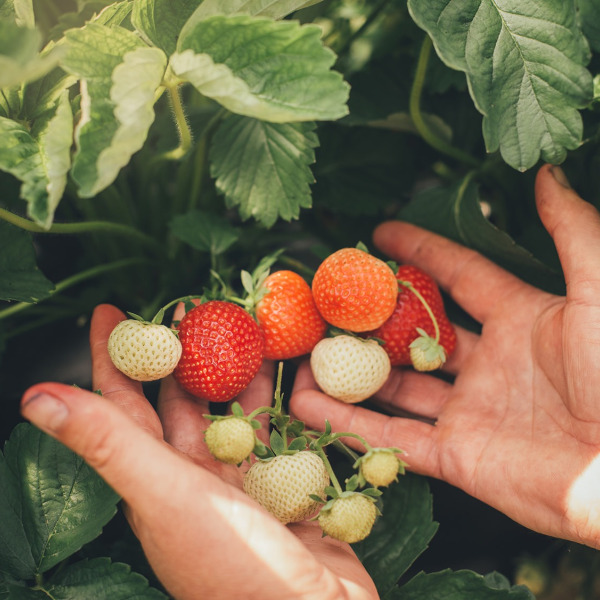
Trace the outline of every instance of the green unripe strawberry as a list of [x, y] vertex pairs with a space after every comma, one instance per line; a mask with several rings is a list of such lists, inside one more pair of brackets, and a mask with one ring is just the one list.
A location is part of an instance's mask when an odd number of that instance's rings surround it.
[[382, 449], [372, 449], [357, 461], [360, 475], [365, 481], [376, 487], [387, 487], [393, 482], [397, 480], [398, 473], [404, 473], [405, 463], [397, 458], [393, 449], [380, 448]]
[[280, 455], [264, 460], [260, 460], [253, 464], [244, 477], [243, 486], [244, 491], [258, 502], [279, 520], [283, 523], [290, 523], [304, 520], [313, 515], [321, 504], [310, 496], [313, 495], [325, 499], [325, 489], [329, 484], [329, 475], [322, 459], [315, 453], [308, 451], [300, 451], [290, 455]]
[[372, 528], [378, 513], [375, 503], [371, 498], [359, 492], [347, 492], [343, 493], [338, 497], [331, 500], [322, 508], [318, 516], [318, 521], [324, 533], [332, 538], [349, 543], [354, 543], [362, 540], [368, 536]]
[[234, 416], [213, 421], [205, 432], [205, 441], [208, 448], [212, 455], [217, 459], [228, 464], [238, 464], [245, 460], [251, 453], [255, 445], [255, 435], [253, 427], [246, 419]]

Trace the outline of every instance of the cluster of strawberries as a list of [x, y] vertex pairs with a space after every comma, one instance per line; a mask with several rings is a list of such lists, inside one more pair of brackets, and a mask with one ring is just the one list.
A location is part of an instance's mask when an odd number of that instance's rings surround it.
[[[316, 382], [325, 393], [344, 402], [357, 403], [375, 394], [387, 379], [393, 365], [410, 365], [422, 371], [438, 369], [454, 349], [457, 335], [446, 315], [439, 289], [429, 276], [415, 267], [390, 265], [359, 248], [344, 248], [330, 255], [319, 266], [310, 285], [298, 274], [289, 270], [269, 271], [267, 262], [252, 274], [242, 272], [245, 298], [212, 300], [191, 306], [174, 329], [161, 324], [166, 307], [149, 323], [134, 315], [118, 324], [108, 340], [108, 351], [116, 367], [131, 378], [142, 381], [158, 380], [172, 373], [183, 388], [196, 397], [213, 402], [227, 402], [244, 390], [256, 375], [264, 359], [280, 361], [308, 355]], [[244, 491], [284, 523], [301, 521], [318, 511], [317, 518], [325, 534], [343, 541], [356, 542], [368, 535], [379, 511], [376, 505], [380, 487], [388, 486], [406, 466], [396, 455], [402, 451], [396, 448], [372, 448], [360, 437], [366, 452], [354, 463], [358, 474], [347, 480], [345, 489], [338, 483], [323, 448], [344, 436], [357, 436], [351, 432], [333, 433], [327, 430], [317, 440], [304, 430], [304, 424], [285, 416], [277, 392], [275, 406], [261, 407], [246, 416], [235, 401], [228, 416], [206, 415], [212, 422], [204, 434], [207, 446], [215, 458], [227, 464], [253, 463], [244, 476]], [[268, 447], [257, 439], [255, 431], [259, 426], [256, 415], [268, 412], [273, 429]]]

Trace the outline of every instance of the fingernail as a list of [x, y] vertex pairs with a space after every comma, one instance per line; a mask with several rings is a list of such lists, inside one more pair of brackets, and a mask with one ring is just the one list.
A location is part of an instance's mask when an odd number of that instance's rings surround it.
[[23, 405], [21, 411], [23, 416], [41, 429], [48, 432], [56, 432], [65, 421], [69, 414], [69, 410], [63, 401], [56, 397], [45, 393], [40, 393], [29, 398]]
[[553, 176], [558, 183], [567, 189], [572, 189], [570, 184], [564, 172], [561, 167], [557, 166], [552, 166], [550, 170]]

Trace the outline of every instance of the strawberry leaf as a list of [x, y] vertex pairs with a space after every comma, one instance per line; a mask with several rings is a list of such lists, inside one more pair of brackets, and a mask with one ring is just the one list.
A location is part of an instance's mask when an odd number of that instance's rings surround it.
[[20, 579], [31, 579], [53, 567], [100, 534], [102, 527], [115, 515], [118, 496], [83, 460], [57, 441], [30, 425], [23, 423], [14, 429], [0, 457], [0, 524], [0, 559], [1, 569]]
[[196, 19], [201, 20], [214, 15], [223, 14], [234, 14], [238, 13], [256, 16], [266, 16], [275, 19], [280, 19], [297, 10], [316, 3], [321, 0], [204, 0], [193, 16]]
[[48, 297], [52, 292], [55, 286], [41, 273], [36, 264], [35, 253], [30, 234], [18, 228], [0, 220], [0, 299], [5, 301], [36, 302]]
[[590, 58], [588, 45], [578, 26], [575, 3], [561, 0], [547, 0], [541, 12], [537, 3], [513, 2], [503, 4], [486, 0], [470, 0], [460, 3], [449, 0], [429, 2], [409, 0], [408, 4], [413, 20], [431, 36], [440, 57], [448, 66], [465, 72], [469, 83], [469, 90], [477, 108], [483, 115], [483, 133], [488, 152], [499, 150], [504, 160], [514, 168], [523, 171], [535, 165], [540, 158], [546, 162], [559, 163], [565, 159], [567, 150], [573, 150], [581, 144], [583, 128], [579, 109], [585, 107], [592, 98], [592, 78], [585, 66]]
[[200, 251], [209, 252], [214, 256], [221, 255], [231, 247], [240, 237], [239, 229], [233, 226], [225, 219], [205, 211], [193, 210], [184, 214], [178, 215], [172, 219], [169, 225], [172, 234], [183, 242]]
[[301, 25], [296, 21], [275, 21], [266, 18], [243, 15], [217, 15], [202, 19], [192, 16], [181, 31], [176, 53], [171, 56], [170, 68], [181, 80], [188, 81], [202, 94], [215, 100], [233, 113], [279, 123], [302, 121], [338, 119], [347, 114], [348, 86], [339, 73], [329, 70], [335, 61], [335, 54], [321, 42], [321, 28], [313, 25]]
[[290, 442], [288, 446], [288, 450], [293, 451], [300, 451], [305, 450], [307, 445], [307, 441], [306, 438], [302, 437], [297, 437]]
[[283, 439], [281, 435], [277, 430], [273, 429], [270, 435], [270, 443], [271, 449], [275, 455], [281, 455], [285, 450], [285, 444]]
[[223, 121], [215, 133], [210, 152], [212, 176], [216, 178], [217, 189], [224, 195], [228, 207], [238, 207], [242, 219], [254, 218], [267, 227], [272, 226], [278, 218], [288, 221], [298, 218], [301, 208], [309, 208], [311, 204], [310, 184], [315, 180], [309, 166], [314, 160], [314, 149], [318, 144], [314, 123], [271, 123], [243, 117], [231, 116]]
[[161, 83], [166, 66], [166, 57], [160, 49], [147, 47], [135, 34], [121, 27], [110, 27], [90, 22], [85, 28], [69, 30], [66, 34], [68, 52], [61, 64], [69, 73], [81, 78], [81, 118], [76, 128], [75, 137], [77, 148], [73, 161], [72, 176], [79, 186], [79, 194], [83, 197], [94, 196], [113, 182], [122, 167], [126, 165], [133, 154], [144, 145], [150, 125], [154, 120], [153, 104], [156, 91]]
[[[398, 483], [393, 484], [385, 491], [383, 514], [377, 520], [369, 537], [352, 547], [373, 579], [381, 596], [386, 597], [396, 587], [396, 583], [416, 559], [426, 548], [437, 530], [438, 524], [432, 520], [432, 499], [426, 479], [409, 473]], [[430, 600], [436, 596], [428, 596]]]

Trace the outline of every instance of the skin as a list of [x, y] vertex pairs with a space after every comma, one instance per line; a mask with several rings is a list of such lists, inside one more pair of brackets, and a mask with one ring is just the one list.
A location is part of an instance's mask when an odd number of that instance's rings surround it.
[[[335, 430], [359, 433], [376, 446], [399, 446], [413, 471], [449, 481], [533, 530], [600, 548], [600, 414], [595, 405], [600, 401], [600, 360], [595, 350], [600, 341], [600, 215], [569, 188], [562, 171], [545, 166], [539, 172], [535, 190], [539, 215], [555, 242], [567, 280], [567, 297], [556, 297], [531, 287], [470, 250], [418, 228], [398, 222], [383, 223], [374, 234], [376, 245], [393, 259], [423, 267], [483, 326], [481, 336], [460, 329], [457, 349], [444, 368], [455, 377], [453, 384], [409, 369], [395, 369], [376, 399], [388, 414], [338, 402], [318, 391], [307, 362], [300, 367], [290, 402], [293, 413], [313, 427], [320, 427], [325, 414]], [[141, 386], [117, 372], [105, 351], [109, 332], [124, 315], [106, 304], [95, 311], [91, 330], [94, 388], [103, 390], [103, 396], [55, 383], [38, 384], [23, 396], [22, 414], [82, 456], [122, 495], [127, 516], [158, 577], [176, 599], [237, 598], [242, 588], [246, 598], [358, 599], [378, 597], [374, 586], [349, 546], [322, 537], [315, 522], [283, 526], [242, 493], [240, 470], [216, 462], [207, 454], [202, 438], [208, 406], [194, 401], [169, 377], [163, 383], [157, 415], [144, 397]], [[247, 413], [272, 398], [272, 365], [268, 362], [239, 400]]]
[[[212, 458], [204, 444], [203, 433], [210, 423], [202, 415], [210, 413], [208, 403], [196, 400], [182, 390], [171, 376], [162, 381], [157, 413], [145, 397], [140, 383], [130, 380], [114, 367], [106, 350], [109, 333], [125, 315], [113, 306], [101, 304], [93, 314], [90, 337], [93, 362], [93, 388], [102, 390], [103, 396], [54, 382], [39, 384], [25, 392], [22, 402], [22, 415], [80, 455], [122, 496], [125, 514], [157, 576], [172, 596], [179, 600], [240, 598], [240, 589], [247, 599], [368, 600], [379, 598], [374, 585], [349, 545], [322, 536], [319, 524], [313, 521], [284, 526], [242, 491], [243, 469], [221, 463]], [[273, 364], [267, 360], [251, 385], [237, 398], [247, 414], [257, 407], [271, 404], [273, 396]]]
[[541, 533], [600, 548], [600, 310], [600, 215], [570, 188], [562, 170], [545, 165], [538, 172], [535, 191], [539, 215], [556, 246], [566, 279], [566, 298], [545, 293], [511, 275], [477, 253], [431, 233], [405, 223], [390, 221], [379, 226], [373, 235], [376, 246], [395, 261], [416, 265], [430, 273], [458, 304], [482, 324], [481, 336], [459, 328], [457, 349], [444, 368], [454, 377], [452, 383], [408, 369], [395, 370], [375, 399], [387, 414], [375, 413], [359, 405], [346, 405], [320, 393], [306, 363], [298, 372], [290, 410], [310, 426], [316, 426], [326, 413], [334, 431], [352, 431], [365, 437], [372, 445], [400, 447], [406, 451], [404, 458], [413, 471], [444, 480], [496, 508], [524, 526]]

